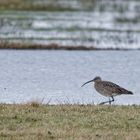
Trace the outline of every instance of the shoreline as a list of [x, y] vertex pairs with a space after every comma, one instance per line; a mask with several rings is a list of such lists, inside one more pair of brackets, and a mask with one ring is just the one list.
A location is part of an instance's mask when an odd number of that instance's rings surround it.
[[97, 48], [93, 46], [81, 46], [83, 45], [77, 46], [64, 46], [60, 45], [53, 43], [55, 44], [42, 45], [44, 44], [28, 44], [24, 43], [26, 44], [20, 43], [0, 43], [0, 50], [5, 49], [21, 50], [69, 50], [67, 51], [75, 50], [76, 52], [76, 50], [80, 51], [78, 50], [89, 51], [131, 51], [138, 50], [139, 52], [140, 48], [133, 48], [135, 49], [129, 48], [110, 48], [112, 47], [104, 48]]

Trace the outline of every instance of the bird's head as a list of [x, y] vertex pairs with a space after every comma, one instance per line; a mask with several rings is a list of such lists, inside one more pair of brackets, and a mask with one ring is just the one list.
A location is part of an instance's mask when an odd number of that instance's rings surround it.
[[92, 80], [95, 82], [101, 81], [102, 80], [101, 77], [97, 76]]
[[95, 78], [89, 81], [88, 81], [81, 86], [82, 87], [87, 84], [91, 82], [97, 82], [101, 81], [101, 77], [97, 76]]

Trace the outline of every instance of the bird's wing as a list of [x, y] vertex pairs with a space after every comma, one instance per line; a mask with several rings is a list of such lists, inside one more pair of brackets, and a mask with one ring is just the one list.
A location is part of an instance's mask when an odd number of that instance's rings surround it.
[[106, 90], [112, 93], [116, 93], [121, 94], [125, 93], [127, 90], [114, 83], [107, 81], [102, 81], [102, 85], [104, 88]]

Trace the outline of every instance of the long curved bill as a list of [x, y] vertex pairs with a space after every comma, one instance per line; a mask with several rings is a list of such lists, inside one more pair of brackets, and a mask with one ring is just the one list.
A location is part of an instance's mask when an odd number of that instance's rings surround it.
[[95, 80], [91, 80], [89, 81], [88, 81], [81, 86], [82, 87], [87, 84], [94, 81]]

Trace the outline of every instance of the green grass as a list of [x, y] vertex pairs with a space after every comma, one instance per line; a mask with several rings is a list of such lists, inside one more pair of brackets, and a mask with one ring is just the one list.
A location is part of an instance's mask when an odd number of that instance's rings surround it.
[[140, 139], [140, 106], [111, 106], [79, 105], [42, 105], [34, 102], [30, 104], [20, 105], [12, 105], [0, 104], [0, 139], [10, 139], [17, 140], [24, 139], [29, 140], [33, 139], [35, 140], [42, 139], [53, 140], [51, 139], [64, 140], [94, 140], [98, 139], [107, 140], [138, 140]]
[[38, 11], [43, 11], [41, 10], [49, 11], [77, 11], [77, 9], [75, 8], [70, 7], [61, 5], [57, 3], [57, 0], [52, 1], [51, 3], [47, 3], [47, 4], [43, 2], [43, 1], [39, 3], [35, 3], [34, 0], [9, 0], [11, 1], [7, 0], [0, 0], [0, 10], [20, 10], [31, 11], [29, 10], [35, 11], [33, 10]]

